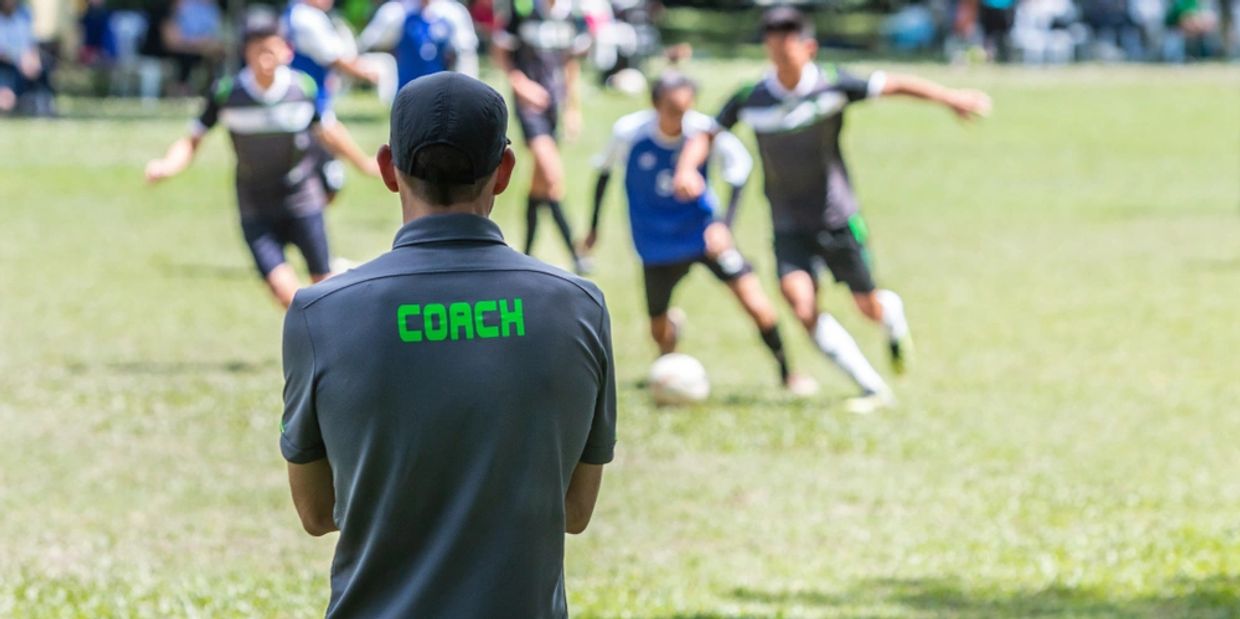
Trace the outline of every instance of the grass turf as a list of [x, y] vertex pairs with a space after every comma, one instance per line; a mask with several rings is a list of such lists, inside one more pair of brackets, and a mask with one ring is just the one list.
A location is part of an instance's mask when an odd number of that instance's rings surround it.
[[[567, 544], [569, 604], [578, 617], [1231, 617], [1240, 615], [1240, 386], [1234, 354], [1240, 347], [1235, 305], [1240, 298], [1240, 71], [1233, 67], [959, 71], [918, 67], [937, 79], [990, 90], [997, 104], [992, 120], [963, 128], [941, 110], [898, 100], [860, 106], [850, 112], [846, 148], [872, 230], [880, 282], [903, 293], [920, 347], [920, 364], [896, 385], [903, 406], [873, 417], [846, 417], [833, 404], [851, 392], [786, 315], [782, 325], [796, 365], [825, 382], [820, 399], [792, 402], [775, 386], [775, 370], [740, 310], [706, 272], [695, 272], [676, 293], [691, 322], [682, 349], [704, 360], [716, 386], [711, 401], [695, 409], [657, 410], [637, 387], [653, 355], [620, 196], [610, 197], [596, 275], [612, 305], [621, 387], [620, 445], [590, 531]], [[279, 313], [256, 277], [236, 226], [225, 136], [213, 135], [194, 169], [158, 188], [143, 187], [140, 167], [183, 131], [190, 106], [72, 102], [69, 120], [0, 122], [0, 215], [0, 524], [0, 617], [304, 617], [322, 613], [332, 540], [307, 538], [296, 524], [276, 443], [280, 406]], [[378, 184], [355, 177], [328, 219], [336, 253], [361, 260], [384, 251], [400, 221], [397, 204]], [[642, 101], [594, 92], [586, 94], [588, 128], [566, 151], [572, 220], [585, 222], [591, 155], [603, 145], [611, 121]], [[768, 217], [755, 181], [740, 218], [739, 239], [773, 293]], [[703, 109], [714, 109], [733, 85], [760, 72], [757, 64], [701, 64]], [[834, 287], [822, 297], [874, 360], [883, 360], [881, 337]], [[368, 149], [383, 141], [387, 128], [377, 105], [353, 98], [344, 116]], [[502, 198], [495, 216], [514, 241], [522, 235], [520, 186]], [[536, 253], [563, 264], [564, 255], [546, 220]]]

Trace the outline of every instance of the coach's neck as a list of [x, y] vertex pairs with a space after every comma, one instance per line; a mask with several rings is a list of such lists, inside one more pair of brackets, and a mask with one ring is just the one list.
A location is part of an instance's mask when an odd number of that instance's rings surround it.
[[515, 165], [515, 154], [511, 148], [506, 149], [497, 168], [483, 184], [480, 191], [471, 199], [443, 204], [434, 203], [411, 186], [406, 177], [394, 167], [390, 147], [384, 144], [378, 153], [377, 160], [384, 185], [391, 191], [398, 194], [401, 202], [403, 223], [407, 224], [417, 219], [429, 216], [451, 214], [470, 214], [485, 217], [489, 217], [494, 207], [496, 197], [508, 188]]

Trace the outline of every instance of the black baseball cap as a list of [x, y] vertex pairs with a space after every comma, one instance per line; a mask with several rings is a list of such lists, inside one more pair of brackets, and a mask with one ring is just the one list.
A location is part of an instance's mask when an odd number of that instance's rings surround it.
[[812, 31], [811, 22], [803, 12], [790, 5], [779, 5], [766, 10], [763, 14], [760, 21], [762, 33], [779, 32], [787, 32], [798, 31], [803, 33]]
[[666, 70], [657, 77], [651, 84], [651, 96], [652, 102], [656, 103], [668, 92], [685, 88], [692, 88], [695, 93], [698, 89], [697, 82], [685, 74], [675, 70]]
[[428, 178], [427, 170], [414, 169], [416, 154], [426, 146], [439, 145], [453, 147], [470, 162], [469, 172], [462, 171], [457, 177], [443, 179], [467, 185], [488, 176], [497, 168], [510, 141], [506, 137], [508, 114], [506, 103], [501, 95], [483, 82], [456, 72], [440, 72], [413, 80], [400, 89], [394, 100], [391, 114], [389, 143], [396, 168], [415, 178]]

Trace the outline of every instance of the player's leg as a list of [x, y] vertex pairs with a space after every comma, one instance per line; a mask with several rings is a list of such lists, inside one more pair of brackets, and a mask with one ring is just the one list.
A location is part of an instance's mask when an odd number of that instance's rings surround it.
[[[546, 175], [543, 174], [536, 155], [534, 159], [533, 173], [529, 179], [529, 193], [526, 197], [526, 234], [525, 253], [533, 253], [535, 239], [538, 232], [538, 208], [546, 200], [548, 191]], [[521, 133], [526, 139], [526, 146], [532, 154], [536, 152], [536, 142], [543, 138], [552, 139], [553, 129], [544, 115], [522, 107], [521, 103], [515, 103], [517, 123], [521, 128]]]
[[661, 355], [674, 352], [678, 341], [679, 325], [669, 304], [676, 284], [688, 273], [691, 262], [664, 265], [645, 265], [643, 269], [648, 315], [650, 319], [650, 333]]
[[260, 274], [276, 299], [285, 309], [290, 305], [300, 284], [294, 270], [285, 262], [284, 245], [276, 222], [260, 217], [248, 217], [242, 219], [241, 223], [244, 237]]
[[868, 228], [860, 215], [855, 215], [850, 219], [848, 229], [833, 234], [830, 245], [825, 250], [826, 262], [836, 280], [848, 285], [853, 295], [854, 302], [863, 315], [883, 327], [887, 336], [893, 369], [898, 373], [904, 373], [912, 354], [912, 341], [901, 298], [895, 292], [876, 288], [872, 274], [872, 260], [868, 245]]
[[816, 275], [820, 264], [818, 256], [821, 250], [814, 235], [792, 234], [776, 234], [776, 255], [781, 291], [799, 321], [805, 328], [819, 349], [862, 389], [863, 397], [874, 396], [889, 398], [890, 389], [865, 357], [850, 334], [828, 313], [818, 311]]
[[332, 275], [331, 256], [325, 228], [324, 217], [322, 211], [308, 215], [292, 218], [287, 225], [287, 240], [293, 244], [300, 252], [305, 260], [313, 283], [321, 282]]
[[761, 339], [777, 362], [781, 384], [799, 395], [807, 395], [817, 390], [817, 384], [809, 377], [792, 373], [778, 328], [778, 316], [775, 308], [763, 290], [759, 279], [752, 271], [752, 267], [735, 248], [724, 251], [717, 259], [704, 258], [703, 262], [732, 292], [758, 329]]
[[535, 160], [535, 182], [531, 184], [531, 198], [541, 198], [550, 212], [576, 268], [580, 271], [581, 263], [574, 244], [571, 229], [561, 203], [564, 195], [564, 171], [562, 158], [555, 140], [551, 134], [537, 136], [529, 141], [529, 148]]

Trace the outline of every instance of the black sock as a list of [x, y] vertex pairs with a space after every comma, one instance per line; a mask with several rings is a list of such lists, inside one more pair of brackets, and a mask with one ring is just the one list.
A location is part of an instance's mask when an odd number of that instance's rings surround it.
[[777, 327], [771, 327], [770, 329], [761, 331], [760, 334], [764, 343], [772, 353], [779, 365], [781, 384], [786, 383], [789, 375], [789, 369], [781, 338]]
[[572, 236], [570, 227], [559, 200], [547, 200], [547, 204], [565, 242], [574, 263], [578, 262], [578, 257]]
[[538, 220], [538, 208], [545, 199], [535, 197], [531, 195], [527, 200], [527, 204], [526, 221], [527, 225], [524, 252], [528, 255], [531, 253], [535, 238]]

